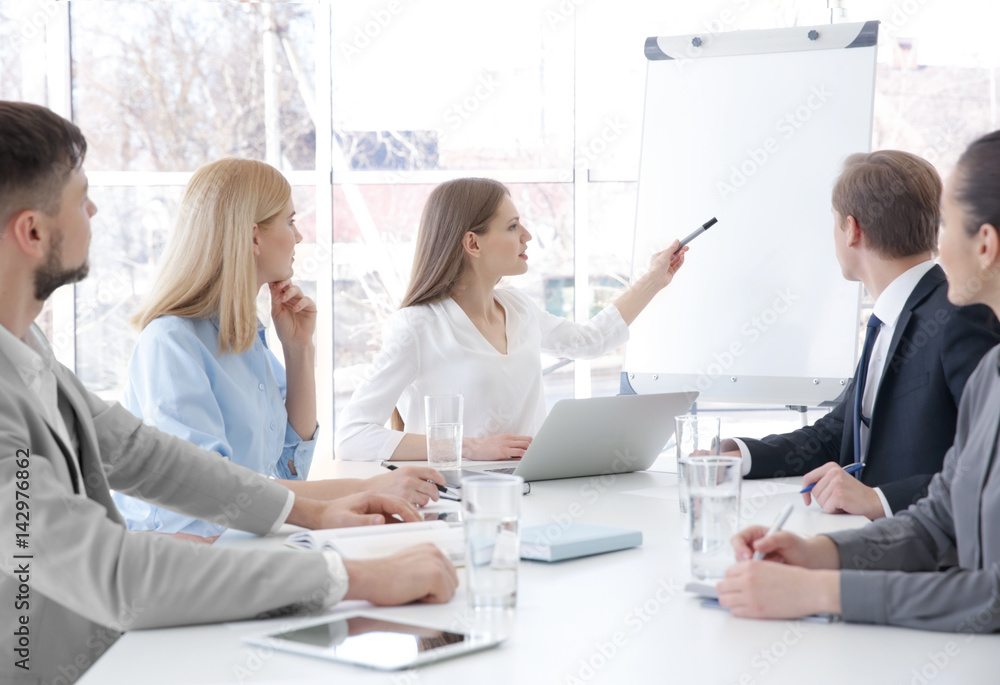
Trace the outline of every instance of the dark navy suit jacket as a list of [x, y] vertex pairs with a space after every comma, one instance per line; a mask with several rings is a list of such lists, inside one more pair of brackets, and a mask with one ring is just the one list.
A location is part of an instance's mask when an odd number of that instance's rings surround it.
[[[957, 409], [966, 381], [986, 352], [1000, 342], [1000, 324], [990, 309], [982, 304], [958, 308], [947, 300], [947, 283], [941, 267], [935, 265], [918, 283], [903, 307], [891, 341], [883, 376], [874, 401], [868, 447], [861, 481], [868, 486], [881, 488], [893, 513], [905, 508], [925, 495], [932, 476], [941, 470], [944, 455], [953, 442], [956, 427]], [[844, 466], [853, 462], [853, 421], [855, 386], [853, 379], [831, 412], [808, 427], [786, 434], [768, 436], [761, 440], [743, 438], [751, 454], [750, 479], [802, 475], [832, 460]]]

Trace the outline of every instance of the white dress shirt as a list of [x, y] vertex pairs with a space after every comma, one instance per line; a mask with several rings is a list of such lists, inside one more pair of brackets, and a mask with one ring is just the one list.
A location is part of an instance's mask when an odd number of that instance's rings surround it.
[[629, 330], [616, 307], [610, 305], [586, 323], [575, 323], [545, 312], [521, 292], [507, 288], [494, 290], [495, 300], [505, 309], [507, 353], [502, 354], [488, 342], [456, 302], [449, 297], [433, 303], [405, 308], [393, 313], [383, 326], [383, 346], [341, 416], [336, 436], [336, 457], [347, 460], [389, 460], [405, 433], [385, 428], [394, 408], [398, 408], [407, 433], [425, 434], [424, 399], [426, 395], [462, 394], [464, 398], [464, 437], [482, 437], [499, 434], [534, 435], [546, 417], [546, 406], [543, 392], [540, 354], [544, 352], [563, 357], [594, 358], [626, 342]]
[[[875, 398], [884, 373], [886, 360], [898, 320], [906, 303], [916, 286], [935, 264], [933, 260], [928, 260], [911, 268], [892, 281], [881, 294], [874, 304], [872, 313], [882, 321], [878, 336], [875, 341], [868, 367], [867, 378], [862, 399], [862, 412], [865, 417], [871, 418]], [[743, 475], [747, 474], [751, 467], [751, 456], [748, 448], [742, 440], [736, 439], [743, 459]], [[861, 453], [866, 456], [869, 440], [869, 428], [862, 423], [861, 428]], [[874, 489], [880, 500], [886, 517], [892, 517], [893, 513], [881, 489], [877, 487]], [[853, 416], [845, 417], [845, 421], [853, 421]]]

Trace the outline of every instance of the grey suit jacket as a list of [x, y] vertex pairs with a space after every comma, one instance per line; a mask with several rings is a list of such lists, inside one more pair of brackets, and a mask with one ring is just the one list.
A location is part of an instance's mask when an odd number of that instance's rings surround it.
[[861, 529], [830, 534], [839, 549], [841, 565], [841, 600], [844, 619], [853, 621], [899, 625], [932, 630], [968, 632], [992, 632], [1000, 630], [1000, 461], [997, 457], [1000, 421], [1000, 345], [986, 354], [969, 380], [961, 398], [954, 444], [945, 457], [943, 470], [932, 479], [927, 496], [893, 518], [876, 521]]
[[88, 391], [66, 367], [56, 368], [60, 407], [69, 430], [78, 433], [78, 459], [43, 417], [39, 398], [28, 391], [10, 360], [0, 352], [0, 599], [0, 683], [74, 682], [125, 630], [249, 618], [266, 611], [316, 606], [327, 597], [330, 586], [329, 570], [321, 553], [257, 552], [218, 549], [150, 533], [129, 533], [109, 495], [109, 487], [198, 518], [223, 521], [229, 526], [264, 535], [274, 526], [287, 500], [288, 489], [251, 471], [145, 425], [118, 404], [110, 405]]

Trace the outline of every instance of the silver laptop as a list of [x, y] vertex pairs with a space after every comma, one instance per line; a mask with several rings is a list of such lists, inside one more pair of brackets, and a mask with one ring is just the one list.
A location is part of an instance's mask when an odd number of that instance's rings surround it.
[[462, 470], [482, 473], [501, 472], [521, 476], [526, 481], [535, 481], [630, 472], [649, 468], [674, 433], [676, 416], [686, 413], [698, 396], [697, 392], [627, 395], [580, 399], [566, 399], [556, 403], [517, 466], [500, 468], [484, 464]]

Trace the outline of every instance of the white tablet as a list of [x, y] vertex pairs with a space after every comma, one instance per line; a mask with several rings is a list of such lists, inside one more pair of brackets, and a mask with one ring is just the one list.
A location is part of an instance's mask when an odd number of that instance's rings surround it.
[[248, 643], [301, 654], [383, 670], [395, 670], [419, 666], [492, 647], [500, 643], [503, 638], [487, 637], [473, 633], [455, 632], [382, 618], [362, 613], [352, 613], [332, 619], [328, 617], [314, 623], [302, 625], [290, 630], [242, 638]]

